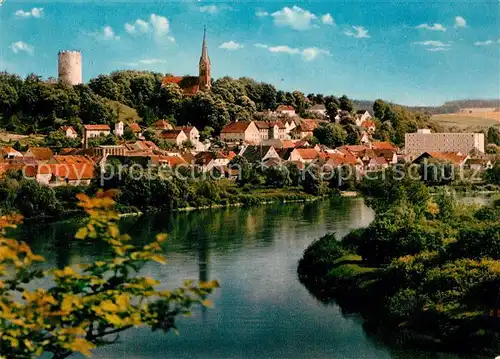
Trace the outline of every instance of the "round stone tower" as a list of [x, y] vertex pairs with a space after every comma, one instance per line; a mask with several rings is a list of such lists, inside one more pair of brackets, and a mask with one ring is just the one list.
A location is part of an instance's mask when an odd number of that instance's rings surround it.
[[58, 54], [58, 73], [59, 81], [66, 83], [70, 85], [76, 85], [82, 83], [82, 56], [81, 52], [77, 51], [60, 51]]

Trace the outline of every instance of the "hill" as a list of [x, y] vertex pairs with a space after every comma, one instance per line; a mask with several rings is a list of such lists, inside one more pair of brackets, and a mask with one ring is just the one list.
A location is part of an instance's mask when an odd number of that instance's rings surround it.
[[464, 131], [479, 132], [485, 130], [492, 126], [499, 125], [500, 127], [500, 112], [487, 112], [481, 113], [477, 112], [471, 114], [463, 113], [441, 114], [431, 116], [431, 122], [435, 123], [441, 127], [442, 127], [443, 131], [458, 132], [466, 132]]
[[106, 103], [110, 106], [117, 117], [117, 121], [122, 121], [125, 123], [138, 123], [142, 121], [141, 117], [138, 114], [136, 110], [120, 102], [112, 100], [105, 98], [103, 98]]

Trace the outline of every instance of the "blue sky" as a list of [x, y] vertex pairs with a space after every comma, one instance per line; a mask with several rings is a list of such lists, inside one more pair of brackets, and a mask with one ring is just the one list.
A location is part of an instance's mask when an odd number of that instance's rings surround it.
[[273, 84], [281, 89], [339, 95], [346, 94], [351, 98], [372, 100], [379, 98], [410, 105], [438, 105], [447, 100], [466, 98], [500, 98], [500, 2], [496, 0], [470, 1], [419, 0], [395, 1], [369, 0], [288, 2], [268, 1], [238, 1], [226, 2], [190, 1], [105, 1], [42, 1], [4, 0], [0, 10], [0, 69], [24, 75], [32, 72], [48, 77], [57, 75], [57, 52], [62, 49], [80, 49], [83, 53], [84, 80], [119, 69], [142, 69], [181, 75], [197, 73], [203, 28], [206, 24], [213, 77], [229, 76], [236, 77], [246, 76]]

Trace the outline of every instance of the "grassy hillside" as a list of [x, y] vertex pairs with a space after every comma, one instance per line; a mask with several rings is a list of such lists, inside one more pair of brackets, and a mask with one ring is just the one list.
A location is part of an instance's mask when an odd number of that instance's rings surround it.
[[117, 116], [119, 121], [121, 120], [125, 123], [132, 123], [136, 122], [140, 123], [142, 120], [138, 115], [136, 110], [120, 102], [107, 99], [103, 99], [113, 108], [113, 110]]
[[500, 125], [500, 112], [484, 112], [486, 113], [463, 114], [444, 114], [432, 116], [431, 121], [441, 126], [445, 131], [481, 131], [490, 127], [491, 126]]

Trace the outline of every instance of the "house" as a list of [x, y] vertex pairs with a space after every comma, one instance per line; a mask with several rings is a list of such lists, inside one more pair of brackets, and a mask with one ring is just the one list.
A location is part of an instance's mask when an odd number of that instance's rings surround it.
[[189, 139], [182, 129], [175, 129], [173, 130], [166, 130], [162, 132], [161, 131], [160, 138], [162, 139], [167, 143], [172, 144], [176, 144], [174, 145], [180, 146]]
[[249, 145], [244, 148], [240, 151], [239, 155], [244, 158], [250, 163], [261, 163], [270, 158], [275, 158], [279, 159], [280, 157], [274, 147], [270, 146]]
[[51, 149], [50, 148], [38, 147], [30, 147], [23, 157], [27, 158], [31, 158], [38, 162], [39, 161], [41, 162], [48, 161], [53, 158], [53, 153]]
[[124, 125], [123, 121], [118, 121], [120, 122], [115, 123], [114, 135], [118, 137], [122, 137], [124, 134]]
[[286, 133], [286, 126], [280, 121], [275, 122], [257, 121], [253, 121], [259, 130], [261, 140], [276, 139], [285, 139]]
[[288, 134], [297, 126], [296, 122], [292, 119], [291, 118], [287, 118], [284, 122], [285, 128], [285, 133]]
[[165, 120], [157, 120], [154, 125], [156, 130], [157, 131], [161, 132], [165, 130], [174, 130], [174, 126], [167, 121]]
[[102, 145], [92, 149], [93, 155], [93, 156], [97, 157], [118, 156], [124, 156], [127, 151], [127, 147], [122, 145]]
[[295, 116], [296, 116], [295, 110], [293, 106], [285, 105], [279, 105], [276, 110], [276, 113], [292, 117]]
[[222, 151], [210, 152], [206, 152], [202, 152], [198, 153], [195, 157], [195, 165], [201, 168], [202, 172], [206, 172], [210, 171], [215, 168], [220, 170], [226, 168], [231, 160], [237, 155], [233, 152], [226, 153]]
[[59, 130], [68, 138], [74, 139], [78, 138], [78, 134], [75, 129], [71, 126], [61, 126]]
[[375, 122], [374, 122], [370, 120], [366, 120], [364, 121], [363, 121], [359, 127], [360, 127], [369, 133], [372, 134], [375, 132], [376, 128]]
[[371, 158], [367, 165], [367, 169], [373, 171], [388, 168], [389, 165], [387, 161], [384, 157], [374, 157], [372, 158]]
[[138, 151], [146, 151], [151, 152], [154, 150], [159, 150], [159, 149], [154, 142], [150, 141], [137, 141], [134, 143], [130, 143], [124, 144], [124, 145], [129, 152]]
[[362, 127], [361, 126], [364, 121], [370, 120], [373, 118], [367, 110], [358, 110], [355, 115], [355, 122], [358, 127]]
[[389, 149], [373, 149], [373, 154], [374, 152], [375, 157], [381, 157], [385, 158], [389, 165], [390, 164], [394, 164], [398, 163], [398, 159], [397, 152], [393, 150]]
[[175, 130], [181, 130], [187, 135], [188, 139], [192, 144], [196, 146], [196, 145], [199, 141], [200, 136], [199, 132], [196, 127], [192, 126], [185, 126], [181, 127], [177, 126], [179, 127], [175, 127]]
[[83, 186], [90, 185], [91, 181], [94, 177], [94, 169], [95, 167], [93, 163], [58, 163], [54, 164], [42, 164], [37, 167], [36, 180], [40, 183], [51, 186], [61, 186], [65, 185], [76, 186]]
[[107, 125], [103, 124], [100, 124], [96, 125], [84, 125], [84, 133], [83, 137], [84, 141], [84, 147], [88, 149], [88, 141], [89, 139], [107, 135], [111, 134], [111, 128]]
[[360, 140], [361, 144], [365, 145], [370, 143], [371, 142], [371, 138], [369, 133], [366, 131], [362, 131]]
[[314, 160], [321, 157], [319, 152], [314, 149], [310, 148], [296, 148], [290, 153], [289, 160], [292, 161], [298, 161], [304, 163], [310, 163]]
[[229, 142], [245, 142], [260, 143], [261, 139], [261, 135], [258, 128], [253, 121], [238, 121], [227, 124], [222, 130], [220, 137], [222, 141]]
[[319, 122], [314, 120], [308, 119], [307, 119], [300, 122], [297, 127], [296, 127], [290, 132], [290, 136], [294, 139], [300, 140], [308, 137], [312, 137], [313, 135], [314, 129], [315, 129], [319, 126]]
[[131, 123], [129, 124], [128, 125], [128, 129], [129, 127], [132, 132], [133, 133], [138, 137], [142, 136], [142, 130], [139, 124], [135, 123]]
[[2, 159], [14, 159], [17, 157], [23, 157], [23, 156], [20, 152], [9, 146], [5, 146], [5, 147], [0, 148], [0, 155]]
[[416, 158], [413, 162], [419, 164], [424, 163], [426, 160], [433, 159], [443, 162], [451, 163], [455, 166], [463, 166], [469, 158], [468, 154], [463, 154], [459, 152], [425, 152]]
[[323, 116], [326, 116], [326, 106], [323, 104], [316, 104], [307, 110], [308, 112]]
[[79, 155], [54, 155], [52, 159], [47, 163], [52, 164], [76, 164], [83, 163], [94, 164], [93, 160], [88, 157], [89, 156]]
[[181, 157], [180, 156], [160, 155], [150, 155], [149, 157], [149, 161], [148, 165], [151, 166], [158, 166], [165, 165], [171, 168], [175, 168], [179, 166], [187, 166], [187, 162]]
[[473, 170], [478, 170], [476, 171], [490, 169], [493, 167], [492, 161], [486, 158], [469, 158], [465, 161], [464, 166]]
[[396, 147], [389, 142], [374, 142], [371, 144], [371, 148], [376, 150], [380, 150], [384, 149], [394, 151], [396, 152], [398, 150], [397, 147]]

